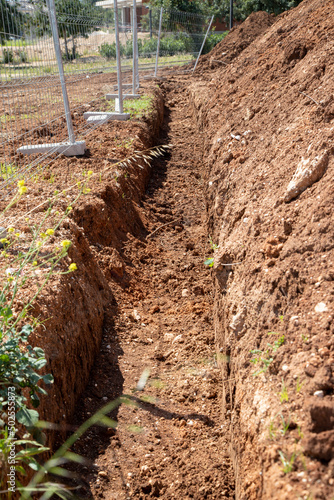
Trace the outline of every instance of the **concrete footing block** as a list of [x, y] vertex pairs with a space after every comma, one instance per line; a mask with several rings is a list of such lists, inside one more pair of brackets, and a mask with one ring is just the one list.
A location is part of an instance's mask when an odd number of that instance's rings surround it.
[[[141, 97], [141, 95], [139, 94], [128, 94], [123, 96], [123, 100], [133, 99], [137, 99]], [[106, 94], [106, 99], [109, 100], [118, 99], [118, 94]]]
[[77, 156], [84, 155], [86, 150], [86, 145], [85, 141], [77, 141], [73, 143], [67, 142], [61, 143], [30, 145], [26, 145], [18, 148], [17, 152], [26, 155], [38, 154], [42, 154], [48, 152], [52, 152], [64, 154], [66, 156]]
[[102, 124], [112, 120], [126, 121], [130, 118], [130, 114], [128, 113], [111, 112], [106, 113], [96, 112], [85, 112], [83, 116], [90, 123], [98, 124]]

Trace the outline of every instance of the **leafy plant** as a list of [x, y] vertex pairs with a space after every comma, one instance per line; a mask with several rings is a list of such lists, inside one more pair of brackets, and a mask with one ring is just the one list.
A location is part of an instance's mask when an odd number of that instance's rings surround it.
[[[259, 365], [260, 369], [253, 373], [253, 376], [257, 376], [261, 373], [266, 372], [273, 360], [273, 356], [282, 344], [284, 343], [285, 339], [284, 334], [278, 339], [273, 344], [267, 343], [267, 349], [264, 351], [257, 349], [251, 350], [250, 353], [253, 354], [253, 358], [249, 361], [255, 365]], [[278, 335], [277, 333], [273, 332], [268, 332], [268, 335]]]
[[20, 62], [25, 63], [29, 60], [28, 59], [27, 52], [23, 50], [19, 50], [18, 53], [19, 58]]
[[[24, 389], [28, 388], [31, 402], [36, 409], [40, 403], [38, 394], [46, 395], [48, 393], [39, 384], [41, 381], [47, 384], [53, 383], [53, 377], [51, 374], [41, 375], [37, 373], [44, 367], [47, 363], [43, 349], [26, 344], [32, 331], [31, 325], [26, 325], [17, 333], [14, 328], [10, 328], [6, 333], [0, 332], [0, 378], [1, 382], [0, 391], [0, 409], [3, 410], [8, 406], [8, 387], [15, 388], [15, 401], [16, 407], [20, 409], [16, 414], [16, 420], [27, 428], [32, 428], [38, 415], [36, 411], [28, 409], [26, 406], [27, 399], [23, 392]], [[12, 310], [6, 305], [0, 308], [0, 315], [10, 320], [12, 316]]]
[[12, 50], [10, 49], [3, 49], [2, 61], [4, 64], [8, 64], [13, 63], [14, 59], [14, 55]]
[[106, 42], [99, 47], [99, 51], [100, 55], [108, 60], [117, 58], [116, 57], [116, 43], [114, 42], [111, 44], [110, 44]]
[[[212, 239], [210, 235], [209, 237], [209, 241], [211, 249], [213, 252], [217, 250], [219, 247], [219, 245], [215, 244]], [[214, 258], [209, 258], [205, 260], [204, 264], [209, 267], [213, 267], [214, 265]]]

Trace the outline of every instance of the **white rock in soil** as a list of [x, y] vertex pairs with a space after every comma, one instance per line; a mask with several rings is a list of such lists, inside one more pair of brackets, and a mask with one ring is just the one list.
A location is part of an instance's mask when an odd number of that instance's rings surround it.
[[141, 316], [140, 315], [136, 309], [134, 309], [132, 313], [132, 316], [135, 321], [139, 321], [141, 320]]
[[174, 334], [170, 333], [165, 333], [164, 336], [164, 341], [172, 341], [174, 338]]
[[183, 289], [182, 292], [182, 297], [188, 297], [189, 295], [189, 290], [187, 289]]
[[287, 188], [287, 191], [284, 197], [284, 201], [288, 202], [295, 198], [307, 188], [311, 186], [315, 182], [319, 180], [323, 175], [327, 167], [328, 163], [328, 154], [327, 152], [320, 156], [316, 156], [312, 161], [308, 158], [306, 159], [302, 158], [298, 165], [295, 173]]
[[321, 302], [319, 302], [315, 307], [315, 311], [318, 313], [326, 312], [328, 309], [325, 303]]
[[317, 397], [322, 398], [324, 397], [324, 391], [320, 390], [316, 391], [315, 391], [313, 395]]
[[181, 335], [176, 336], [173, 340], [172, 343], [173, 344], [177, 342], [180, 342], [183, 338], [183, 336]]

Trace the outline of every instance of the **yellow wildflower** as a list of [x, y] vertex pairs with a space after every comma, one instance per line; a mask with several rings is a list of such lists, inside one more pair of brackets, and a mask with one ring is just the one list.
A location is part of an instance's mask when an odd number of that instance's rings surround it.
[[27, 192], [27, 188], [26, 186], [22, 186], [21, 188], [20, 186], [18, 191], [20, 196], [26, 193]]
[[10, 226], [7, 230], [8, 233], [14, 233], [15, 232], [15, 228], [11, 227]]
[[70, 240], [64, 240], [61, 242], [61, 246], [65, 249], [67, 250], [71, 245], [72, 244]]
[[70, 272], [76, 271], [77, 269], [77, 265], [75, 263], [71, 263], [73, 264], [70, 264], [69, 268], [68, 268]]
[[24, 180], [20, 180], [19, 182], [18, 180], [17, 186], [19, 187], [23, 187], [25, 185], [25, 181]]
[[47, 235], [50, 236], [54, 235], [54, 230], [50, 228], [51, 229], [47, 229], [46, 232]]
[[36, 262], [35, 260], [32, 264], [33, 266], [37, 266], [38, 264], [37, 260]]
[[88, 177], [92, 176], [93, 175], [93, 171], [89, 170], [87, 173]]

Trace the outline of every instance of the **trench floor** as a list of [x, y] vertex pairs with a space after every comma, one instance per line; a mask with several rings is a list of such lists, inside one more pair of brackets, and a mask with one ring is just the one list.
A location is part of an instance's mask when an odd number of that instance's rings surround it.
[[[126, 499], [130, 498], [197, 499], [234, 499], [234, 478], [227, 450], [226, 431], [221, 424], [221, 381], [216, 359], [212, 318], [213, 297], [210, 270], [203, 265], [210, 252], [209, 238], [206, 231], [206, 207], [202, 192], [202, 139], [192, 119], [187, 90], [188, 78], [175, 76], [161, 85], [166, 101], [166, 117], [160, 139], [161, 144], [173, 144], [171, 151], [165, 158], [157, 159], [152, 166], [152, 175], [145, 197], [138, 208], [146, 233], [128, 237], [123, 249], [127, 285], [115, 284], [114, 318], [107, 323], [99, 357], [92, 372], [92, 377], [78, 409], [78, 418], [87, 419], [97, 408], [123, 393], [131, 395], [133, 406], [122, 405], [112, 415], [118, 422], [117, 430], [93, 427], [76, 446], [75, 451], [91, 459], [80, 471], [78, 485], [81, 498]], [[143, 391], [133, 392], [145, 368], [151, 373]]]

